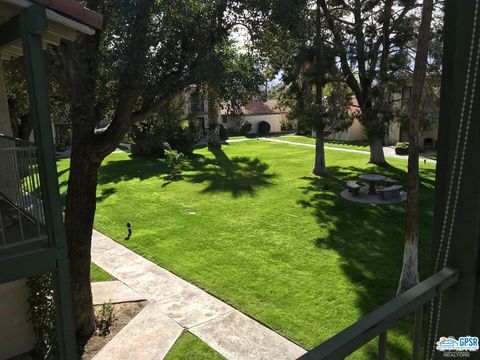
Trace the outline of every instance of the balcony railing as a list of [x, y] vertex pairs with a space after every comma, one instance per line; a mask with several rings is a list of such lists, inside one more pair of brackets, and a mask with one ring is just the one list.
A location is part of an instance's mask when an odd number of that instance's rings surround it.
[[414, 312], [415, 314], [412, 359], [419, 359], [421, 347], [421, 340], [423, 316], [423, 309], [426, 304], [458, 281], [458, 272], [449, 268], [444, 268], [408, 291], [400, 295], [341, 332], [299, 358], [303, 360], [332, 360], [343, 359], [377, 336], [379, 337], [378, 354], [378, 359], [387, 359], [387, 331], [395, 325], [398, 320]]
[[45, 221], [38, 167], [37, 152], [35, 145], [29, 142], [0, 135], [0, 256], [8, 255], [22, 249], [30, 249], [34, 247], [40, 247], [46, 244], [47, 236], [44, 226]]

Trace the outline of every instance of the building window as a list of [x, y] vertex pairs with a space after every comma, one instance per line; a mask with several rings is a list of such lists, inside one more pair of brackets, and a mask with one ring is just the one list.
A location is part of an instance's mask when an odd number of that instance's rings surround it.
[[197, 92], [191, 95], [191, 111], [196, 112], [204, 112], [205, 110], [203, 97]]

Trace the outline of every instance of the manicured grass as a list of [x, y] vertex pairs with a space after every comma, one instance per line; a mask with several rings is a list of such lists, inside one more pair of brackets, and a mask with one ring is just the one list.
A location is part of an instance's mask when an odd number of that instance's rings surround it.
[[[325, 146], [332, 147], [348, 149], [365, 151], [369, 151], [369, 146], [367, 143], [361, 142], [352, 141], [352, 142], [347, 141], [335, 140], [325, 140]], [[315, 145], [315, 138], [311, 137], [294, 135], [296, 136], [283, 136], [278, 139], [285, 140], [294, 142], [310, 144]]]
[[198, 338], [190, 333], [191, 332], [185, 331], [175, 343], [165, 358], [165, 360], [221, 360], [225, 358], [222, 356]]
[[91, 264], [91, 268], [90, 273], [92, 283], [93, 282], [107, 281], [111, 281], [116, 280], [113, 276], [92, 262]]
[[[314, 148], [263, 141], [245, 141], [229, 144], [213, 154], [206, 149], [196, 150], [196, 156], [185, 163], [183, 178], [173, 182], [164, 181], [165, 165], [163, 160], [130, 157], [126, 154], [114, 154], [108, 157], [100, 170], [95, 227], [136, 252], [201, 287], [306, 348], [311, 348], [332, 336], [395, 296], [403, 255], [404, 205], [378, 206], [351, 203], [338, 196], [347, 180], [356, 178], [362, 173], [381, 173], [404, 182], [407, 161], [398, 159], [389, 159], [391, 166], [381, 169], [367, 163], [368, 155], [326, 150], [327, 160], [331, 177], [325, 180], [311, 176]], [[420, 263], [422, 275], [427, 272], [432, 221], [434, 178], [434, 165], [421, 163], [420, 240]], [[389, 359], [405, 359], [410, 357], [411, 329], [402, 323], [389, 333]], [[375, 340], [354, 355], [352, 359], [372, 359], [377, 350]], [[67, 161], [58, 164], [63, 191], [65, 187]], [[127, 220], [133, 222], [133, 237], [125, 241]]]

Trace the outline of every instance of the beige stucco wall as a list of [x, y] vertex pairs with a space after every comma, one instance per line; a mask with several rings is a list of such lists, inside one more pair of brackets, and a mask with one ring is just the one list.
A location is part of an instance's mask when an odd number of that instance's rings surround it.
[[385, 143], [388, 145], [396, 145], [400, 138], [400, 124], [396, 122], [390, 124], [388, 134], [385, 139]]
[[241, 120], [248, 121], [252, 124], [252, 129], [251, 133], [257, 133], [259, 124], [261, 121], [265, 121], [269, 123], [271, 127], [270, 132], [273, 133], [280, 132], [281, 128], [282, 114], [269, 114], [265, 115], [244, 115]]
[[219, 119], [219, 123], [221, 123], [227, 130], [230, 129], [234, 131], [239, 131], [242, 123], [246, 121], [250, 122], [252, 125], [252, 129], [250, 133], [254, 134], [258, 132], [258, 124], [262, 121], [267, 121], [271, 127], [270, 132], [273, 133], [280, 132], [281, 128], [282, 120], [285, 118], [286, 114], [280, 114], [250, 115], [243, 115], [240, 117], [236, 117], [228, 116], [226, 124], [221, 116]]
[[0, 284], [0, 360], [8, 359], [14, 356], [19, 355], [34, 349], [35, 339], [32, 325], [28, 320], [27, 289], [25, 283], [25, 279], [4, 284]]
[[3, 65], [3, 61], [0, 60], [0, 133], [5, 135], [12, 136], [12, 131], [9, 113], [6, 89], [5, 79]]
[[332, 134], [329, 135], [325, 138], [333, 140], [350, 141], [363, 141], [367, 139], [363, 128], [359, 120], [355, 119], [354, 118], [352, 125], [345, 131]]

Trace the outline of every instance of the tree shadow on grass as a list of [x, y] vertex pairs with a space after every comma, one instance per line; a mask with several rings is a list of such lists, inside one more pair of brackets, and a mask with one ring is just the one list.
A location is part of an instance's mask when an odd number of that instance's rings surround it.
[[161, 177], [167, 174], [168, 170], [164, 160], [160, 159], [144, 157], [135, 157], [129, 156], [132, 158], [123, 160], [108, 161], [101, 166], [99, 170], [98, 181], [100, 185], [104, 184], [117, 183], [136, 179], [142, 181], [156, 177]]
[[276, 174], [267, 173], [269, 166], [257, 158], [241, 157], [234, 157], [230, 158], [220, 149], [212, 150], [214, 159], [201, 156], [193, 157], [186, 165], [184, 169], [188, 171], [182, 175], [184, 179], [192, 183], [206, 183], [207, 185], [202, 191], [203, 193], [226, 192], [230, 192], [233, 197], [239, 197], [243, 195], [255, 196], [257, 188], [272, 186]]
[[97, 196], [97, 203], [100, 203], [107, 199], [110, 196], [116, 193], [118, 189], [111, 187], [110, 188], [102, 189], [101, 194]]
[[[300, 188], [309, 198], [298, 202], [304, 209], [313, 211], [320, 227], [327, 230], [325, 236], [314, 239], [317, 248], [334, 249], [341, 257], [341, 269], [355, 287], [357, 301], [356, 305], [363, 317], [394, 297], [395, 295], [402, 264], [404, 240], [405, 204], [385, 205], [375, 205], [354, 203], [344, 199], [339, 195], [348, 180], [356, 180], [361, 173], [379, 173], [400, 181], [405, 186], [406, 172], [391, 165], [386, 168], [372, 169], [368, 170], [354, 167], [329, 167], [332, 176], [326, 178], [304, 177], [306, 184]], [[431, 229], [433, 213], [433, 190], [434, 186], [433, 169], [422, 169], [422, 176], [420, 191], [420, 229], [419, 260], [421, 272], [426, 274], [429, 264]], [[390, 342], [387, 358], [396, 359], [410, 358], [409, 350]], [[395, 328], [397, 333], [412, 339], [413, 322], [409, 319], [399, 323]], [[377, 350], [371, 346], [365, 349], [375, 359]], [[327, 183], [328, 189], [323, 188]]]
[[[202, 191], [203, 193], [218, 192], [230, 192], [234, 198], [244, 195], [254, 196], [259, 187], [271, 186], [276, 175], [267, 172], [270, 166], [256, 158], [242, 157], [234, 157], [230, 159], [220, 148], [219, 150], [212, 150], [213, 159], [200, 155], [189, 156], [182, 166], [182, 173], [173, 178], [168, 176], [168, 167], [163, 159], [157, 159], [141, 157], [115, 161], [108, 161], [100, 167], [98, 179], [99, 185], [112, 184], [135, 179], [142, 181], [155, 177], [164, 179], [163, 188], [174, 182], [183, 181], [194, 183], [205, 183], [206, 187]], [[101, 194], [99, 199], [103, 200], [114, 192]]]

